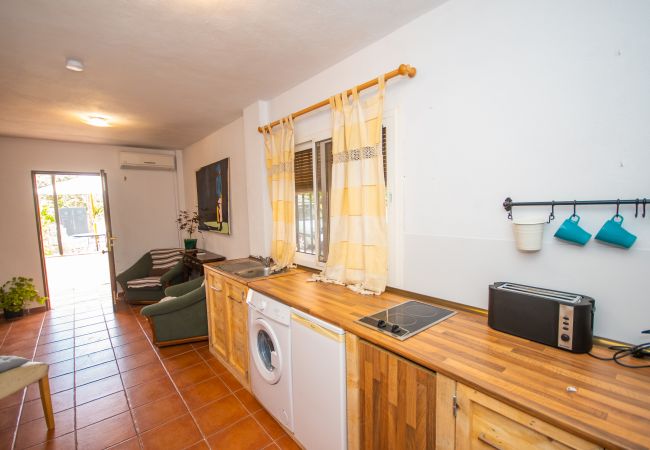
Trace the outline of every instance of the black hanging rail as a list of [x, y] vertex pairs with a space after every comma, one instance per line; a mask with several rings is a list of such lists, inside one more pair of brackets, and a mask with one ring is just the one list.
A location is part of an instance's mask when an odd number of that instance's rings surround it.
[[575, 206], [586, 205], [617, 205], [617, 214], [620, 205], [635, 205], [635, 217], [638, 217], [639, 210], [639, 206], [642, 205], [642, 217], [645, 218], [646, 214], [646, 205], [650, 203], [650, 199], [644, 198], [630, 199], [620, 200], [622, 199], [610, 200], [591, 200], [549, 201], [527, 202], [515, 202], [508, 196], [503, 203], [503, 207], [508, 213], [508, 219], [512, 219], [512, 208], [516, 206], [551, 206], [552, 210], [549, 218], [551, 221], [554, 217], [554, 213], [553, 210], [555, 206], [573, 206], [575, 211]]

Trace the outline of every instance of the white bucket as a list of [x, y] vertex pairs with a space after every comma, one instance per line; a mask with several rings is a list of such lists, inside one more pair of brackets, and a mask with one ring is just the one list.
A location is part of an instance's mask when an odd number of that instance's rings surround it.
[[528, 219], [522, 218], [513, 221], [513, 230], [517, 249], [521, 251], [532, 252], [541, 250], [542, 246], [544, 227], [546, 223], [546, 219]]

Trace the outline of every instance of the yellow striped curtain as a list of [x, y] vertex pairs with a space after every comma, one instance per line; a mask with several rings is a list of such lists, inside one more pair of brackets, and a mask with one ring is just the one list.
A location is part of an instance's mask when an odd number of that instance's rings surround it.
[[265, 127], [264, 134], [267, 173], [273, 214], [273, 222], [271, 255], [278, 269], [293, 265], [296, 248], [295, 221], [295, 212], [294, 141], [293, 119], [290, 117], [282, 119], [274, 134], [270, 127]]
[[361, 102], [355, 88], [350, 103], [346, 92], [331, 98], [333, 129], [333, 161], [330, 204], [330, 239], [328, 260], [320, 279], [341, 283], [358, 292], [379, 294], [385, 290], [387, 278], [387, 244], [385, 186], [382, 150], [382, 121], [384, 90], [384, 76], [379, 78], [379, 93], [367, 102]]

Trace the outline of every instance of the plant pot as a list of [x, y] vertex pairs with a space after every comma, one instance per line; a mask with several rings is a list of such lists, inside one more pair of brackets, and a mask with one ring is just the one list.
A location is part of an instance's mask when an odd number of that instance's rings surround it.
[[524, 219], [513, 222], [513, 230], [517, 249], [526, 252], [534, 252], [542, 249], [543, 234], [546, 223], [545, 219]]
[[24, 308], [19, 311], [10, 311], [6, 309], [4, 309], [4, 316], [6, 320], [14, 319], [20, 317], [24, 316]]
[[195, 249], [196, 248], [198, 239], [184, 239], [184, 245], [186, 250], [193, 249]]

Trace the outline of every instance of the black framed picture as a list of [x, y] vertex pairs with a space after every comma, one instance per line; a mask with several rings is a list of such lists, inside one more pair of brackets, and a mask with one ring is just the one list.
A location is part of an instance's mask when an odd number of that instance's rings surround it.
[[229, 157], [225, 159], [203, 167], [196, 172], [197, 192], [199, 219], [199, 229], [225, 234], [230, 234], [231, 229], [230, 218], [230, 210], [229, 187], [230, 178], [229, 173]]

